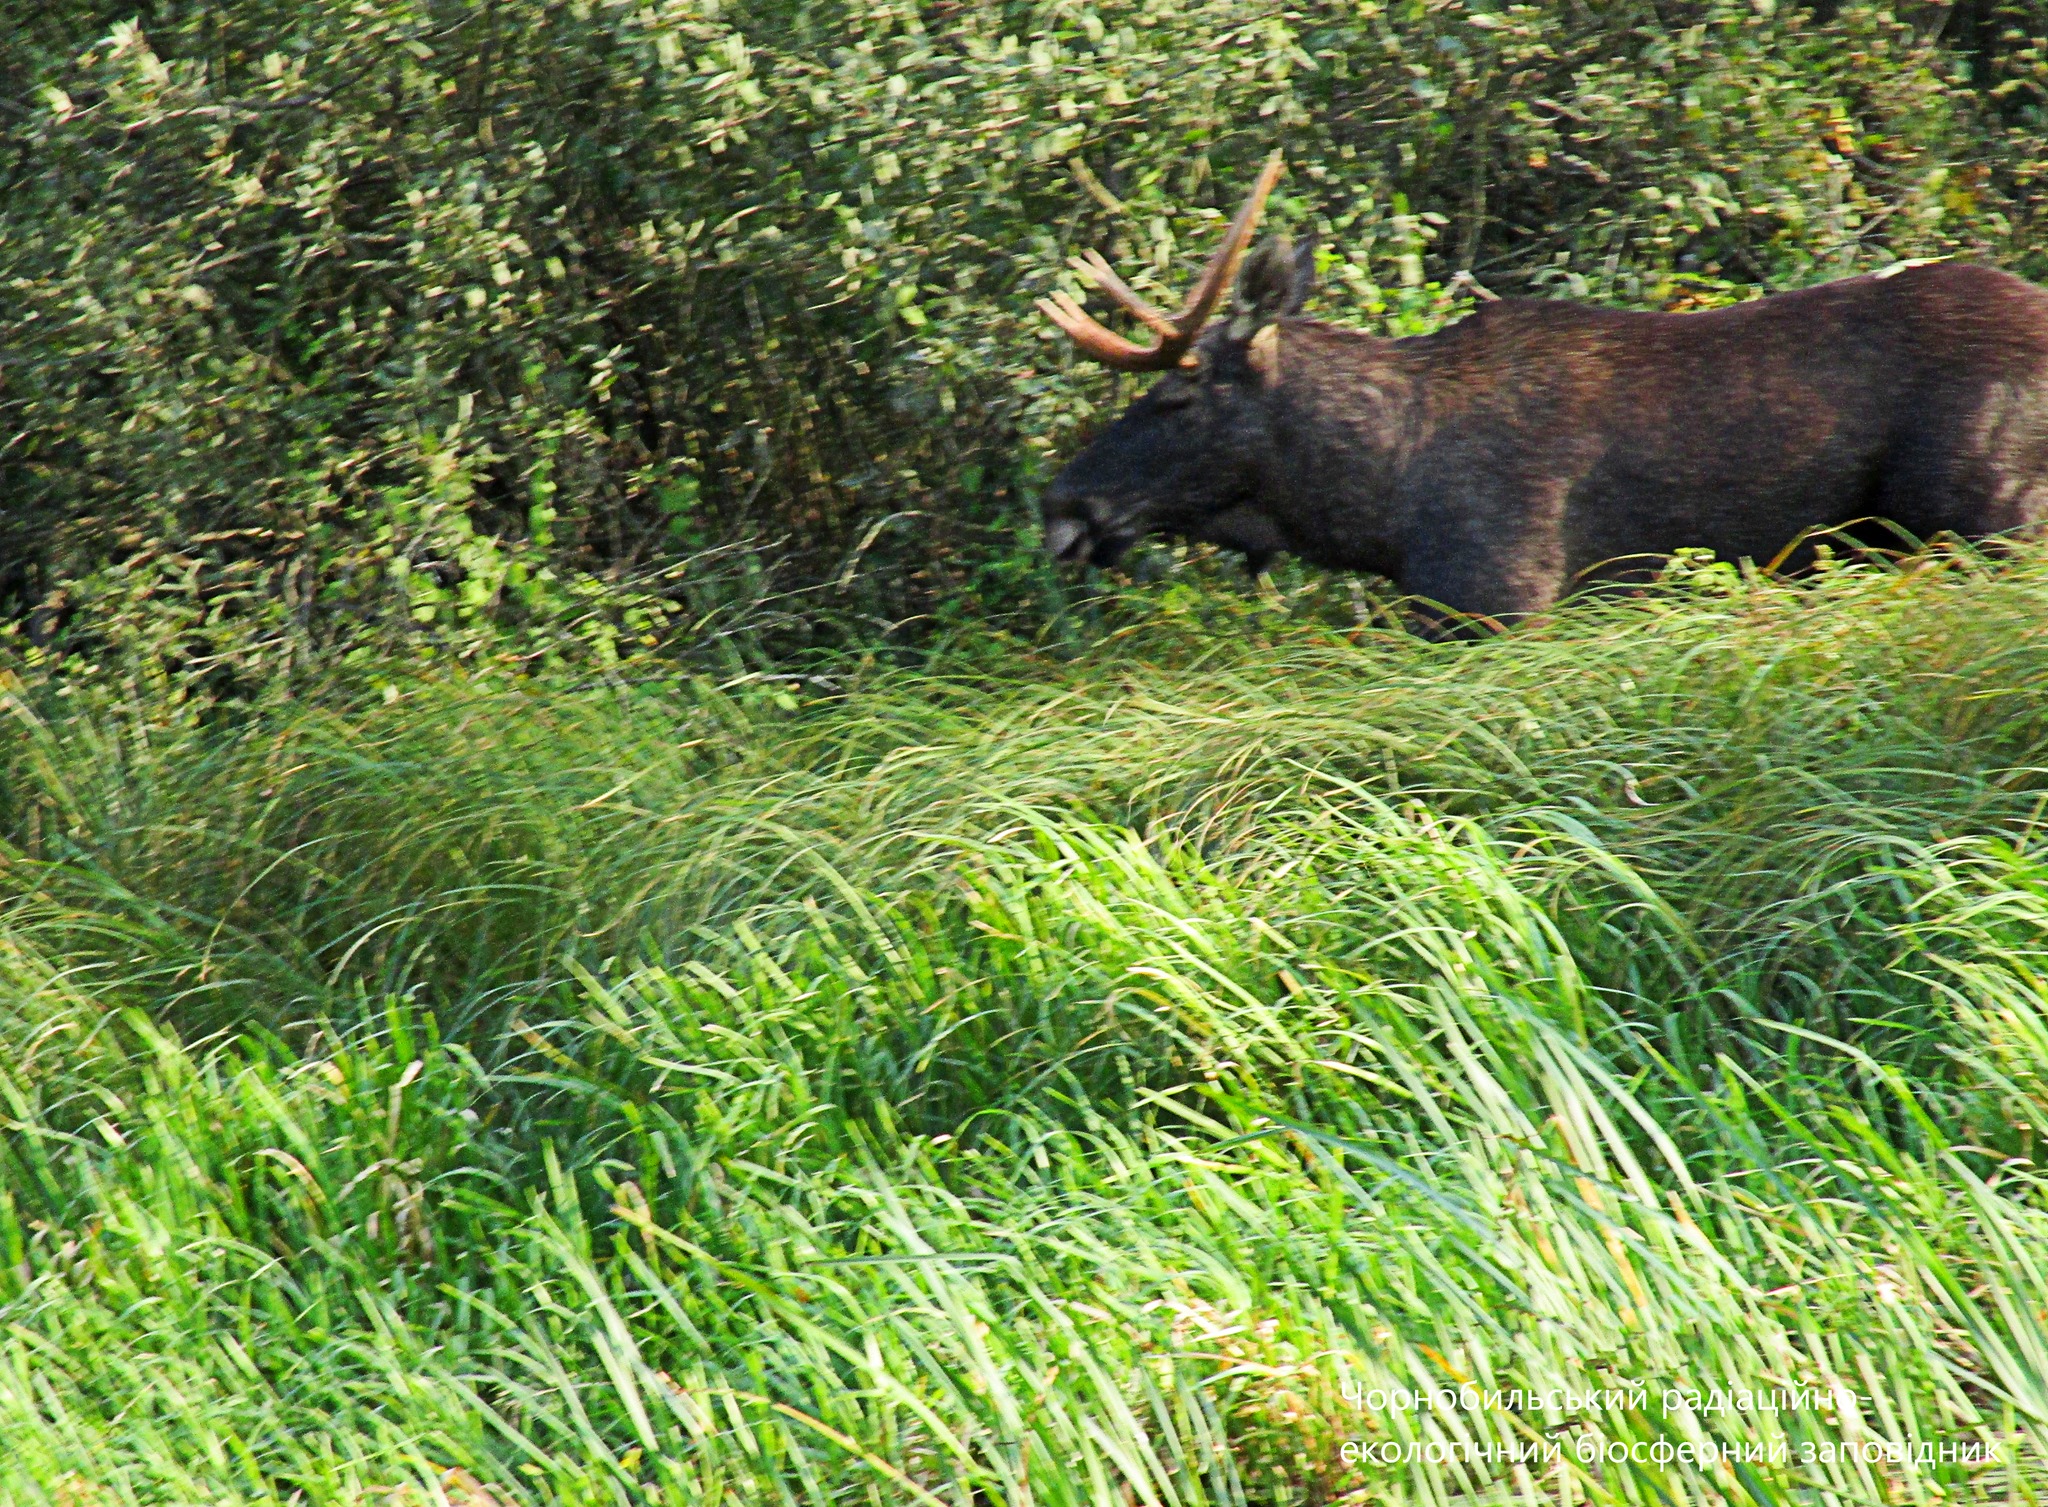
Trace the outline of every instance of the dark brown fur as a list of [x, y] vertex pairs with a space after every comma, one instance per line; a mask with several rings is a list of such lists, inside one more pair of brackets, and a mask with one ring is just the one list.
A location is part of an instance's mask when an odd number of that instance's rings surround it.
[[1323, 566], [1375, 572], [1454, 612], [1499, 620], [1540, 610], [1586, 580], [1628, 578], [1682, 547], [1706, 547], [1722, 558], [1769, 561], [1804, 532], [1879, 516], [1921, 541], [1944, 532], [1975, 538], [2021, 529], [2048, 513], [2048, 293], [1994, 268], [1948, 262], [1853, 278], [1694, 315], [1628, 312], [1561, 302], [1496, 301], [1434, 335], [1392, 341], [1294, 316], [1308, 292], [1308, 259], [1271, 242], [1246, 260], [1236, 317], [1201, 338], [1199, 367], [1166, 375], [1060, 474], [1044, 499], [1048, 546], [1063, 557], [1108, 563], [1145, 533], [1175, 534], [1242, 550], [1255, 569], [1281, 549]]

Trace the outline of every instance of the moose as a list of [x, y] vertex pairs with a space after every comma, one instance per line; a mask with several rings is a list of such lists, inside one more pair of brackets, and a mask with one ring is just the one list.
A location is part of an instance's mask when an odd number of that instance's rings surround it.
[[[1241, 552], [1254, 575], [1282, 550], [1320, 567], [1373, 572], [1462, 623], [1500, 624], [1540, 611], [1586, 583], [1641, 581], [1681, 548], [1770, 563], [1813, 532], [1883, 519], [1919, 541], [1947, 533], [1974, 539], [2026, 529], [2048, 513], [2048, 293], [2000, 270], [1964, 263], [1912, 264], [1695, 313], [1632, 312], [1560, 301], [1499, 299], [1433, 334], [1391, 340], [1300, 316], [1314, 283], [1313, 249], [1273, 237], [1244, 255], [1282, 165], [1274, 154], [1178, 314], [1152, 308], [1094, 251], [1072, 263], [1154, 337], [1143, 347], [1096, 322], [1063, 290], [1038, 305], [1089, 357], [1117, 370], [1161, 377], [1060, 471], [1042, 498], [1046, 548], [1059, 559], [1111, 566], [1140, 537], [1164, 533]], [[1234, 277], [1231, 315], [1204, 329]]]

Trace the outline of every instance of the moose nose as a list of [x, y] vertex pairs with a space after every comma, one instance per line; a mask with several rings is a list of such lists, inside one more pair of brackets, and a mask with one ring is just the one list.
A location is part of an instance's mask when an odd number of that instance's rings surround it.
[[1052, 519], [1045, 527], [1045, 548], [1056, 559], [1064, 560], [1078, 555], [1085, 544], [1089, 531], [1087, 525], [1079, 518], [1068, 516]]

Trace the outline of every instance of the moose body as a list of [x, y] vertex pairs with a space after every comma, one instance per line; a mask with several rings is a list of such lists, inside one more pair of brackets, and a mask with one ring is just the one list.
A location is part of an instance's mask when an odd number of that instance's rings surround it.
[[[1059, 557], [1109, 564], [1143, 534], [1174, 534], [1242, 551], [1255, 570], [1281, 550], [1326, 567], [1369, 571], [1460, 615], [1498, 621], [1541, 610], [1584, 582], [1644, 576], [1681, 547], [1769, 562], [1807, 531], [1884, 518], [1920, 540], [1945, 532], [1974, 538], [2021, 529], [2048, 516], [2048, 293], [1998, 270], [1967, 264], [1912, 265], [1691, 315], [1631, 312], [1561, 302], [1495, 301], [1436, 334], [1393, 341], [1300, 318], [1312, 262], [1271, 241], [1245, 261], [1234, 317], [1174, 351], [1164, 317], [1145, 309], [1173, 361], [1160, 381], [1061, 472], [1043, 500], [1048, 546]], [[1158, 359], [1078, 316], [1070, 300], [1055, 315], [1094, 354], [1131, 370]]]

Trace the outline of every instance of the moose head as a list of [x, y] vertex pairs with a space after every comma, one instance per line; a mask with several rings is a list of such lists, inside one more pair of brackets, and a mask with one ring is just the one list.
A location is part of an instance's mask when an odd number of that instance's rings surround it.
[[[1071, 263], [1154, 335], [1153, 344], [1143, 347], [1099, 325], [1063, 290], [1037, 304], [1091, 358], [1119, 371], [1160, 373], [1162, 377], [1060, 472], [1042, 499], [1046, 547], [1058, 559], [1110, 566], [1139, 538], [1152, 533], [1175, 534], [1242, 550], [1254, 571], [1282, 545], [1281, 537], [1261, 507], [1261, 478], [1270, 473], [1275, 443], [1271, 400], [1281, 378], [1278, 319], [1297, 313], [1313, 287], [1313, 243], [1294, 250], [1284, 238], [1270, 239], [1248, 257], [1244, 254], [1283, 164], [1275, 152], [1178, 314], [1163, 314], [1137, 295], [1096, 251]], [[1232, 318], [1204, 331], [1234, 277], [1237, 289]]]

